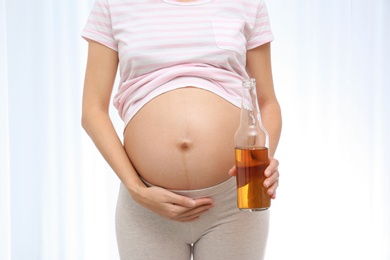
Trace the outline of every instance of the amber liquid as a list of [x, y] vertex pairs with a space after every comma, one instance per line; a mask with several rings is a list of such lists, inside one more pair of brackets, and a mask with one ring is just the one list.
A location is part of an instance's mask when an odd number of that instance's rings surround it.
[[267, 190], [264, 186], [265, 177], [264, 172], [269, 164], [268, 149], [266, 148], [243, 149], [235, 148], [236, 166], [238, 171], [236, 180], [237, 182], [237, 200], [238, 208], [242, 210], [255, 211], [264, 210], [269, 208], [271, 203], [270, 197], [267, 193]]

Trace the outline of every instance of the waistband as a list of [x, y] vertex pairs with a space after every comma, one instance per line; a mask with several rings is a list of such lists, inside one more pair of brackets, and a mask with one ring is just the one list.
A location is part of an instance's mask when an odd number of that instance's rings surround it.
[[[192, 190], [176, 190], [166, 189], [168, 190], [175, 193], [179, 195], [181, 195], [195, 199], [196, 198], [208, 197], [218, 195], [233, 188], [235, 189], [236, 185], [236, 178], [232, 177], [227, 180], [223, 182], [216, 185], [205, 188]], [[146, 186], [151, 187], [156, 186], [149, 183], [140, 177], [143, 182], [144, 182]]]

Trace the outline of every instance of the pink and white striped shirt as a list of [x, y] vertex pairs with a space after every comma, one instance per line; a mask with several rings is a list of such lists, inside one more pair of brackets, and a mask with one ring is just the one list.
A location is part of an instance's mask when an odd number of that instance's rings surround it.
[[268, 15], [264, 0], [196, 0], [189, 2], [180, 2], [173, 0], [96, 0], [82, 35], [85, 39], [94, 40], [118, 52], [120, 67], [120, 80], [117, 93], [114, 98], [114, 104], [126, 126], [131, 119], [148, 101], [165, 92], [182, 87], [192, 86], [211, 91], [237, 106], [240, 106], [241, 96], [241, 80], [248, 77], [245, 67], [246, 61], [246, 51], [273, 40], [270, 28]]

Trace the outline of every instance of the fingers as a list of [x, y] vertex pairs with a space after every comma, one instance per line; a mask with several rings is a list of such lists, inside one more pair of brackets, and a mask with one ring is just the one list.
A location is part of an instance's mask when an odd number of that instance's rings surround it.
[[274, 199], [276, 198], [276, 189], [278, 188], [279, 184], [279, 177], [280, 175], [278, 169], [279, 164], [278, 160], [274, 159], [275, 158], [270, 158], [270, 163], [266, 170], [265, 171], [265, 176], [267, 177], [264, 182], [264, 187], [268, 188], [267, 189], [267, 193]]
[[171, 193], [168, 195], [170, 196], [166, 198], [167, 202], [175, 205], [191, 209], [191, 208], [195, 208], [204, 205], [213, 204], [213, 200], [209, 198], [204, 198], [194, 199], [180, 195], [177, 194], [169, 191], [166, 192]]
[[165, 197], [166, 202], [183, 207], [188, 208], [192, 208], [196, 206], [196, 202], [194, 199], [172, 193], [173, 194], [167, 194], [166, 199]]
[[[204, 204], [193, 209], [182, 212], [182, 209], [180, 208], [177, 209], [177, 211], [178, 214], [173, 214], [170, 219], [173, 220], [175, 220], [181, 222], [191, 222], [196, 220], [200, 218], [201, 215], [207, 212], [211, 208], [215, 205], [212, 204]], [[172, 212], [175, 212], [176, 210], [174, 209], [173, 208]], [[173, 205], [173, 207], [177, 207], [179, 206]]]
[[267, 192], [273, 200], [274, 199], [276, 198], [276, 190], [279, 185], [279, 181], [278, 180], [269, 188], [268, 188]]
[[[263, 185], [266, 189], [267, 187], [267, 192], [274, 200], [276, 197], [276, 189], [278, 188], [279, 182], [279, 172], [278, 170], [279, 162], [278, 160], [274, 158], [270, 158], [270, 162], [264, 173], [266, 177], [266, 178]], [[234, 166], [229, 170], [228, 174], [231, 176], [236, 176], [237, 174], [237, 170], [236, 166]]]
[[228, 174], [231, 176], [236, 176], [237, 174], [237, 170], [236, 166], [234, 166], [229, 170]]
[[152, 202], [154, 202], [147, 207], [161, 216], [174, 221], [185, 222], [195, 221], [197, 219], [211, 208], [214, 206], [212, 199], [206, 198], [194, 199], [179, 195], [170, 191], [160, 188], [156, 187], [152, 187], [148, 190], [155, 196], [149, 196], [149, 198], [154, 198]]
[[270, 157], [270, 162], [268, 167], [267, 167], [265, 171], [265, 175], [266, 177], [270, 177], [275, 171], [277, 171], [279, 165], [279, 161], [277, 159], [271, 158]]
[[186, 208], [178, 205], [172, 204], [168, 207], [167, 214], [167, 218], [175, 221], [184, 222], [190, 222], [198, 219], [201, 215], [205, 213], [214, 206], [212, 203], [208, 203], [204, 204], [198, 205], [197, 206], [191, 209]]

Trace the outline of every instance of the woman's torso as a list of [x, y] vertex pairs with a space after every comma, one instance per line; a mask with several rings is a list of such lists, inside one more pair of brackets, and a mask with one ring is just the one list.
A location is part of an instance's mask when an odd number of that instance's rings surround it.
[[170, 189], [196, 189], [208, 187], [220, 183], [229, 178], [228, 171], [234, 164], [234, 135], [239, 123], [240, 109], [224, 99], [208, 91], [192, 87], [186, 87], [167, 92], [155, 98], [146, 104], [135, 116], [126, 127], [124, 141], [126, 150], [134, 166], [141, 177], [154, 185]]

